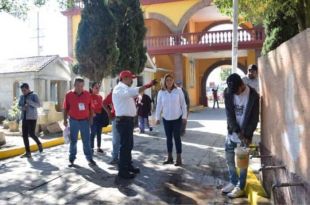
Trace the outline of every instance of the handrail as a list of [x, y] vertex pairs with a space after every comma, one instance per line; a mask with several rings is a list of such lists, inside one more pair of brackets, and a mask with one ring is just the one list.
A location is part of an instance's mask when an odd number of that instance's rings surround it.
[[[146, 37], [145, 41], [147, 48], [173, 47], [191, 46], [202, 45], [206, 45], [213, 46], [211, 45], [231, 44], [232, 40], [232, 30], [222, 30], [220, 31], [197, 32], [195, 33], [183, 33], [173, 34], [161, 36]], [[251, 43], [252, 42], [263, 42], [265, 38], [264, 30], [261, 28], [256, 28], [252, 29], [238, 29], [238, 40], [240, 43], [245, 42]]]

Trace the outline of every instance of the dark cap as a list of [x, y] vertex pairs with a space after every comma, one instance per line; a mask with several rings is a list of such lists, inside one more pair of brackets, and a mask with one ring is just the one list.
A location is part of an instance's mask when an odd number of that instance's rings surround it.
[[228, 77], [226, 81], [227, 83], [228, 88], [228, 92], [233, 94], [237, 93], [238, 89], [243, 83], [243, 82], [241, 78], [238, 74], [234, 73], [232, 74]]
[[27, 83], [22, 83], [20, 87], [22, 89], [29, 89], [29, 84]]
[[252, 64], [248, 66], [248, 70], [253, 71], [258, 71], [258, 69], [257, 65], [253, 64]]

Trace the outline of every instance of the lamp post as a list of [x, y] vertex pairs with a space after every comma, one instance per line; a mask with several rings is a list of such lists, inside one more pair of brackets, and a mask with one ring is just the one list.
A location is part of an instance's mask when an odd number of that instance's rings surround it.
[[232, 48], [232, 73], [236, 73], [237, 72], [238, 58], [238, 0], [233, 0], [233, 31]]

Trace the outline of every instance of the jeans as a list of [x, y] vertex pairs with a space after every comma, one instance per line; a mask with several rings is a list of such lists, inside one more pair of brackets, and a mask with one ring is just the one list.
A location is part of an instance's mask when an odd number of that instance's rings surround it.
[[97, 148], [100, 148], [101, 146], [101, 139], [102, 129], [102, 125], [101, 127], [102, 122], [100, 122], [100, 120], [97, 115], [93, 118], [93, 125], [91, 127], [91, 146], [92, 150], [94, 147], [94, 143], [96, 135], [97, 137]]
[[217, 108], [219, 108], [219, 101], [217, 100], [213, 100], [213, 107], [214, 109], [217, 102]]
[[230, 182], [236, 186], [241, 187], [239, 188], [243, 190], [245, 188], [247, 175], [247, 169], [240, 169], [240, 175], [238, 176], [235, 164], [235, 154], [234, 150], [237, 146], [237, 144], [229, 139], [226, 139], [225, 146], [225, 155], [226, 161], [228, 168]]
[[120, 137], [117, 131], [116, 130], [116, 123], [114, 118], [112, 121], [112, 143], [113, 147], [112, 154], [112, 158], [116, 160], [117, 159], [119, 158], [120, 148]]
[[83, 146], [83, 150], [87, 160], [89, 161], [92, 160], [92, 152], [90, 142], [90, 133], [89, 120], [78, 120], [70, 119], [70, 152], [69, 159], [70, 161], [74, 161], [76, 159], [77, 149], [78, 134], [80, 130]]
[[145, 128], [149, 128], [150, 129], [149, 121], [148, 117], [144, 118], [146, 117], [138, 116], [139, 124], [140, 131], [143, 132], [145, 131]]
[[22, 135], [25, 147], [26, 152], [29, 153], [30, 153], [29, 140], [29, 136], [36, 142], [38, 146], [42, 144], [41, 143], [37, 136], [35, 135], [36, 121], [37, 120], [23, 120], [22, 123]]
[[125, 173], [129, 171], [129, 170], [132, 166], [132, 157], [131, 152], [133, 148], [133, 138], [134, 122], [134, 118], [116, 118], [115, 120], [116, 134], [120, 136], [120, 149], [119, 168], [119, 172], [121, 173]]
[[173, 149], [173, 138], [174, 138], [177, 154], [181, 154], [182, 152], [182, 148], [181, 135], [182, 117], [178, 118], [180, 119], [174, 120], [167, 120], [163, 119], [163, 123], [166, 136], [167, 140], [167, 147], [168, 153], [172, 153]]

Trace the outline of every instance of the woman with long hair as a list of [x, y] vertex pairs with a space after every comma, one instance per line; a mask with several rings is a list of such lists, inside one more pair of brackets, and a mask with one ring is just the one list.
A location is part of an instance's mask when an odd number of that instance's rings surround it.
[[94, 112], [93, 123], [91, 126], [91, 147], [93, 151], [94, 149], [94, 144], [95, 138], [97, 135], [97, 152], [101, 153], [105, 153], [104, 152], [101, 148], [101, 137], [103, 124], [101, 115], [103, 111], [103, 99], [101, 95], [99, 93], [100, 88], [100, 84], [96, 82], [92, 83], [90, 91], [91, 93], [92, 104], [92, 108]]
[[176, 86], [174, 78], [172, 74], [165, 74], [163, 83], [164, 89], [160, 90], [158, 94], [157, 100], [156, 113], [156, 123], [159, 124], [162, 115], [164, 128], [167, 140], [167, 144], [168, 158], [163, 164], [174, 164], [172, 152], [173, 150], [173, 138], [174, 140], [176, 149], [177, 157], [176, 161], [175, 166], [182, 166], [182, 160], [181, 156], [182, 152], [181, 131], [181, 127], [183, 122], [187, 120], [187, 109], [184, 95], [181, 89]]

